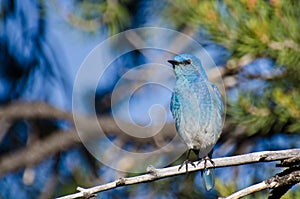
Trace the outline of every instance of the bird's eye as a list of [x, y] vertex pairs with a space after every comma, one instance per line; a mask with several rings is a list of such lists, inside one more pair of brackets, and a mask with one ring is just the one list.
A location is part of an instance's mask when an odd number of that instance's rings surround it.
[[176, 65], [181, 65], [179, 64], [187, 65], [192, 63], [191, 59], [186, 59], [188, 60], [179, 61], [173, 60], [169, 60], [167, 61], [173, 65], [173, 67], [174, 69]]
[[191, 64], [193, 62], [189, 59], [185, 60], [182, 62], [185, 66], [186, 65]]

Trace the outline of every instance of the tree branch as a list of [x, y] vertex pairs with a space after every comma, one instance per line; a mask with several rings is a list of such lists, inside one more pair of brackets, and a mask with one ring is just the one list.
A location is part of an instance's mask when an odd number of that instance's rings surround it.
[[[152, 181], [164, 178], [178, 175], [186, 173], [185, 168], [178, 171], [179, 165], [175, 166], [160, 169], [156, 169], [150, 166], [147, 174], [126, 178], [121, 178], [116, 181], [86, 189], [79, 187], [77, 189], [80, 193], [73, 194], [58, 198], [56, 199], [71, 199], [83, 197], [87, 198], [93, 196], [97, 193], [108, 190], [113, 189], [117, 187], [124, 186]], [[259, 162], [267, 162], [281, 160], [296, 157], [300, 157], [300, 149], [289, 149], [291, 150], [271, 151], [257, 152], [253, 153], [228, 157], [213, 159], [214, 164], [215, 163], [214, 167], [218, 168], [219, 167], [235, 166], [238, 165], [254, 163]], [[189, 172], [192, 172], [204, 169], [204, 163], [202, 162], [195, 168], [189, 164], [188, 167]], [[214, 166], [208, 163], [207, 168], [213, 167]], [[260, 190], [258, 185], [255, 189]], [[197, 165], [197, 162], [194, 163]]]
[[21, 119], [50, 119], [65, 120], [72, 121], [73, 117], [71, 113], [60, 110], [46, 103], [40, 102], [33, 102], [29, 103], [27, 102], [17, 101], [4, 106], [0, 106], [0, 142], [9, 128], [10, 128], [14, 121]]
[[[32, 166], [51, 156], [75, 146], [81, 144], [81, 141], [74, 126], [67, 130], [61, 130], [54, 132], [42, 139], [34, 142], [26, 147], [16, 150], [12, 153], [5, 154], [0, 157], [0, 177], [4, 175], [5, 173], [15, 171], [26, 166]], [[20, 119], [34, 119], [39, 118], [50, 119], [65, 120], [73, 124], [73, 114], [56, 108], [45, 103], [39, 102], [28, 103], [22, 102], [17, 102], [0, 108], [0, 141], [5, 132], [10, 126], [13, 121]], [[168, 139], [176, 134], [174, 124], [166, 124], [161, 130], [161, 132], [156, 134], [155, 136], [143, 139], [139, 139], [122, 132], [112, 117], [108, 116], [97, 117], [98, 121], [101, 125], [102, 130], [109, 135], [116, 135], [123, 141], [132, 140], [138, 143], [151, 143], [158, 142], [164, 138]], [[97, 123], [89, 117], [85, 117], [81, 116], [79, 122], [85, 134], [86, 141], [91, 140], [95, 138], [99, 138], [99, 128]], [[129, 129], [136, 128], [133, 124], [124, 122], [123, 125]], [[145, 132], [151, 132], [152, 128], [156, 128], [155, 126], [145, 127]], [[4, 125], [7, 121], [7, 125]], [[5, 126], [5, 129], [1, 128]]]
[[0, 176], [3, 176], [5, 173], [15, 171], [22, 168], [26, 166], [32, 166], [53, 155], [57, 153], [65, 150], [76, 144], [80, 144], [81, 142], [76, 132], [77, 131], [60, 131], [54, 133], [43, 140], [39, 140], [35, 142], [27, 147], [19, 150], [13, 153], [9, 153], [4, 155], [0, 158]]
[[63, 119], [72, 121], [73, 119], [72, 113], [67, 112], [56, 108], [46, 103], [42, 102], [29, 102], [17, 101], [5, 106], [0, 106], [0, 120], [4, 119], [8, 120], [27, 119], [41, 118], [54, 119]]
[[264, 181], [246, 188], [236, 192], [233, 194], [229, 196], [224, 198], [225, 199], [237, 199], [265, 189], [273, 189], [272, 194], [268, 199], [279, 198], [289, 190], [295, 184], [300, 182], [300, 168], [296, 167], [297, 168], [291, 168], [284, 171]]

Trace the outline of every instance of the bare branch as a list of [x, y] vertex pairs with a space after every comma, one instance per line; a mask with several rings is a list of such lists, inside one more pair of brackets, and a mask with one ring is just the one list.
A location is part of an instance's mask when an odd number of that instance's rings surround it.
[[[31, 103], [23, 102], [16, 102], [4, 107], [0, 107], [0, 130], [2, 125], [1, 121], [12, 121], [20, 119], [34, 119], [41, 118], [48, 119], [67, 120], [73, 124], [73, 114], [56, 108], [52, 106], [42, 102], [35, 102]], [[107, 134], [120, 136], [129, 140], [136, 139], [136, 138], [124, 133], [121, 133], [122, 131], [111, 116], [102, 116], [97, 118], [100, 124], [103, 131]], [[87, 131], [92, 131], [98, 132], [98, 125], [93, 125], [94, 120], [92, 118], [94, 117], [85, 117], [81, 116], [80, 119], [80, 126], [84, 126]], [[165, 137], [173, 137], [176, 133], [174, 125], [170, 123], [165, 125], [161, 130], [164, 134]], [[126, 122], [122, 122], [122, 127], [126, 127], [126, 129], [133, 129], [136, 125]], [[145, 127], [145, 132], [151, 131], [151, 129], [157, 129], [157, 126], [151, 126], [149, 127]], [[155, 138], [155, 136], [148, 139], [139, 140], [139, 142], [147, 141], [151, 140]], [[76, 116], [77, 120], [80, 116]]]
[[77, 135], [76, 131], [59, 131], [47, 137], [47, 139], [37, 141], [25, 148], [15, 152], [5, 155], [0, 158], [0, 176], [4, 175], [5, 173], [17, 170], [22, 168], [26, 166], [32, 166], [53, 155], [61, 151], [63, 151], [76, 144], [80, 144], [81, 141]]
[[73, 117], [71, 113], [60, 110], [48, 104], [41, 102], [29, 102], [31, 103], [19, 101], [17, 102], [11, 103], [5, 106], [0, 106], [0, 142], [9, 128], [10, 128], [14, 121], [21, 119], [50, 119], [65, 120], [72, 121]]
[[[17, 150], [13, 153], [10, 153], [0, 156], [0, 176], [3, 176], [5, 173], [14, 171], [27, 166], [32, 166], [51, 156], [75, 146], [81, 144], [81, 141], [74, 126], [69, 128], [71, 129], [63, 131], [63, 130], [54, 132], [41, 140], [36, 141], [24, 148]], [[0, 131], [4, 121], [12, 121], [20, 119], [33, 119], [37, 118], [56, 119], [66, 120], [73, 124], [73, 117], [71, 113], [60, 110], [45, 103], [38, 102], [32, 103], [17, 102], [0, 108]], [[122, 131], [118, 126], [112, 117], [108, 116], [98, 117], [97, 119], [100, 124], [103, 131], [109, 135], [118, 135], [119, 138], [124, 141], [131, 140], [137, 141], [137, 143], [154, 143], [158, 140], [162, 140], [162, 137], [167, 139], [174, 136], [176, 132], [175, 129], [174, 124], [166, 124], [161, 130], [161, 132], [150, 138], [140, 139], [130, 136]], [[86, 142], [87, 141], [96, 137], [99, 138], [99, 129], [97, 121], [94, 120], [89, 117], [80, 117], [79, 123], [85, 135]], [[126, 126], [128, 130], [136, 127], [133, 124], [124, 122], [122, 126]], [[145, 127], [145, 132], [150, 132], [152, 128], [156, 129], [155, 125], [150, 127]], [[0, 139], [2, 136], [1, 131], [0, 133]]]
[[[76, 189], [81, 192], [73, 194], [58, 198], [59, 199], [71, 199], [83, 197], [89, 197], [97, 193], [107, 190], [122, 186], [141, 183], [148, 182], [164, 178], [179, 175], [187, 172], [183, 169], [178, 172], [179, 165], [175, 166], [160, 169], [156, 169], [152, 167], [148, 170], [148, 174], [145, 174], [133, 177], [125, 178], [121, 178], [116, 181], [86, 189], [82, 188], [78, 188]], [[300, 149], [289, 149], [291, 150], [271, 151], [258, 152], [242, 155], [213, 159], [214, 163], [215, 163], [215, 167], [223, 167], [254, 163], [259, 162], [267, 162], [281, 160], [300, 156]], [[202, 161], [195, 169], [191, 164], [188, 168], [189, 172], [192, 172], [196, 171], [201, 170], [205, 167]], [[260, 186], [256, 187], [253, 187], [260, 191]], [[210, 163], [206, 168], [213, 167]], [[197, 165], [197, 162], [194, 163]]]
[[[225, 199], [236, 199], [241, 198], [243, 197], [265, 189], [273, 189], [272, 194], [269, 198], [279, 198], [295, 184], [300, 182], [300, 168], [296, 168], [299, 170], [295, 170], [295, 168], [292, 168], [284, 171], [260, 183], [251, 186], [241, 190], [229, 196], [224, 198]], [[283, 187], [284, 191], [281, 190], [283, 189], [279, 189], [279, 192], [277, 192], [277, 188], [281, 187], [279, 188]]]
[[23, 102], [19, 101], [21, 102], [15, 102], [3, 107], [4, 106], [0, 107], [0, 120], [4, 119], [8, 120], [27, 119], [38, 118], [59, 119], [72, 120], [73, 118], [72, 113], [66, 112], [56, 108], [46, 103], [40, 102]]
[[250, 186], [237, 192], [236, 192], [233, 194], [229, 196], [224, 198], [220, 197], [219, 199], [237, 199], [253, 193], [258, 192], [265, 189], [269, 188], [269, 187], [263, 180], [263, 182]]

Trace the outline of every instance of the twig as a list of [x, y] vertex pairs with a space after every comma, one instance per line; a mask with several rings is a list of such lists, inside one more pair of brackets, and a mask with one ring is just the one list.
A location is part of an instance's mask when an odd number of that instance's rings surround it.
[[256, 192], [269, 188], [269, 187], [263, 180], [263, 182], [250, 186], [237, 192], [236, 192], [233, 194], [227, 197], [219, 197], [219, 199], [237, 199]]
[[[152, 181], [164, 178], [178, 175], [186, 173], [185, 168], [178, 171], [179, 165], [174, 166], [161, 169], [157, 169], [150, 167], [148, 171], [149, 173], [133, 177], [125, 178], [121, 178], [116, 181], [86, 189], [79, 188], [79, 193], [73, 194], [58, 198], [56, 199], [71, 199], [83, 197], [89, 197], [97, 193], [107, 190], [122, 186]], [[213, 159], [214, 165], [216, 167], [223, 167], [254, 163], [259, 162], [265, 162], [281, 160], [294, 157], [300, 157], [300, 149], [289, 149], [291, 150], [271, 151], [257, 152], [253, 153], [228, 157]], [[205, 167], [202, 161], [195, 169], [193, 166], [189, 165], [188, 169], [190, 173], [191, 172], [201, 170]], [[208, 163], [207, 168], [212, 167], [212, 165]], [[194, 163], [197, 164], [197, 162]]]
[[[295, 184], [300, 182], [300, 170], [288, 169], [283, 172], [272, 177], [264, 181], [241, 190], [236, 192], [233, 194], [227, 197], [223, 198], [224, 199], [237, 199], [265, 189], [272, 189], [276, 190], [276, 188], [284, 186], [288, 186], [290, 187], [294, 185]], [[279, 197], [281, 196], [277, 197], [275, 198], [281, 198]], [[287, 188], [286, 191], [288, 190]]]

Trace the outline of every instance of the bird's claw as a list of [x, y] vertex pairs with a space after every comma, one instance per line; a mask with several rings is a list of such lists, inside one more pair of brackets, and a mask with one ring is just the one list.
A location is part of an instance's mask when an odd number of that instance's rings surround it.
[[196, 165], [190, 160], [188, 159], [186, 160], [182, 163], [178, 169], [178, 171], [182, 169], [181, 168], [184, 166], [182, 165], [186, 165], [186, 172], [188, 172], [188, 164], [190, 164], [194, 167], [196, 168]]
[[203, 161], [204, 161], [204, 169], [206, 169], [207, 163], [207, 161], [211, 161], [210, 162], [213, 166], [214, 168], [215, 166], [215, 164], [210, 157], [207, 156], [203, 158], [198, 161], [197, 166]]

